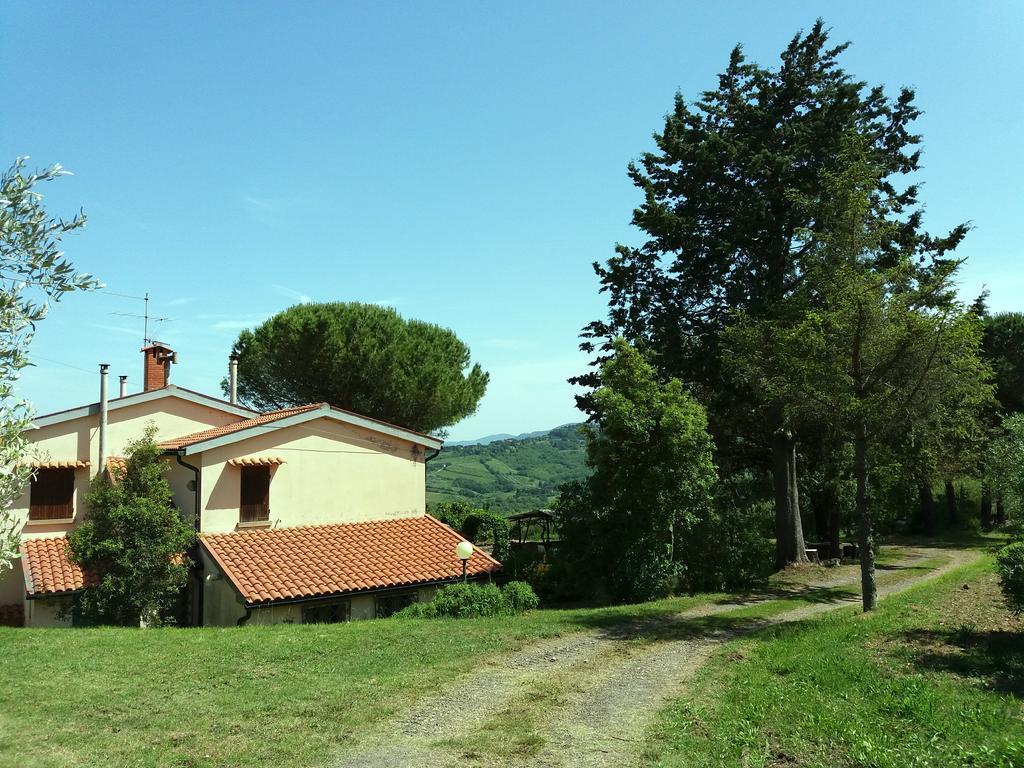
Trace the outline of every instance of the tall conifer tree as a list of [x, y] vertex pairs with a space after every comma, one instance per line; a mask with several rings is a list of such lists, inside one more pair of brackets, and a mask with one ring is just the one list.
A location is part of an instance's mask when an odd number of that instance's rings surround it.
[[[878, 245], [876, 256], [882, 263], [898, 254], [914, 253], [929, 266], [964, 237], [965, 225], [938, 239], [922, 231], [916, 186], [902, 181], [919, 167], [918, 137], [909, 128], [919, 114], [912, 90], [904, 88], [894, 97], [851, 77], [838, 64], [847, 44], [833, 45], [821, 19], [808, 32], [795, 35], [783, 52], [777, 69], [748, 62], [737, 45], [716, 87], [691, 104], [679, 93], [662, 131], [654, 136], [657, 148], [629, 166], [629, 175], [644, 194], [644, 202], [634, 212], [633, 221], [649, 238], [638, 248], [619, 245], [609, 261], [594, 265], [609, 300], [608, 318], [591, 323], [584, 332], [583, 350], [604, 353], [618, 334], [649, 352], [664, 377], [680, 377], [707, 406], [723, 469], [732, 465], [769, 464], [774, 480], [778, 566], [805, 558], [797, 488], [796, 436], [786, 423], [784, 403], [763, 401], [747, 387], [730, 381], [724, 374], [719, 338], [738, 309], [750, 317], [762, 317], [800, 286], [809, 239], [800, 234], [815, 228], [828, 204], [824, 178], [838, 170], [849, 133], [863, 137], [870, 162], [879, 172], [870, 215], [886, 221], [886, 239]], [[577, 378], [577, 382], [594, 384], [593, 373]]]

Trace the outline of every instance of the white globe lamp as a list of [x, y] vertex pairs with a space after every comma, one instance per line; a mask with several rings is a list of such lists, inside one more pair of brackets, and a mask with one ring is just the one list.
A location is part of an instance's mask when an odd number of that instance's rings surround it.
[[462, 562], [462, 571], [463, 581], [467, 582], [467, 562], [473, 554], [473, 546], [470, 542], [463, 540], [458, 543], [456, 547], [456, 555]]

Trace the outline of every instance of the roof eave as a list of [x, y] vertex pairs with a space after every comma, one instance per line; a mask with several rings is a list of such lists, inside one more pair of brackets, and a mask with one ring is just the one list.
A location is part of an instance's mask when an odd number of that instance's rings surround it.
[[335, 409], [327, 405], [278, 420], [252, 426], [223, 435], [182, 446], [172, 451], [184, 455], [192, 455], [251, 438], [254, 430], [262, 430], [256, 434], [262, 434], [302, 424], [320, 418], [328, 418], [375, 432], [387, 435], [428, 448], [440, 450], [443, 446], [443, 440], [424, 435]]
[[[245, 407], [219, 400], [210, 396], [172, 385], [108, 400], [108, 410], [113, 410], [170, 396], [175, 396], [188, 401], [245, 418], [251, 418], [256, 412]], [[76, 419], [99, 414], [99, 402], [35, 417], [32, 421], [32, 428], [40, 428]]]
[[[460, 582], [464, 579], [461, 575], [457, 576], [379, 587], [349, 590], [276, 600], [268, 600], [252, 602], [242, 598], [244, 604], [247, 609], [253, 609], [291, 604], [328, 601], [334, 599], [415, 589], [432, 586], [446, 585]], [[476, 573], [468, 574], [467, 578], [475, 579], [494, 574], [501, 570], [501, 566], [494, 566]]]

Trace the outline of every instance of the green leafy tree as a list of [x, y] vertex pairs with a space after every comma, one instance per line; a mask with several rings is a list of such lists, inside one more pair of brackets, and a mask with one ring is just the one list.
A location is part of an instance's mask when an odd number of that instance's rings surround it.
[[769, 318], [740, 314], [724, 337], [733, 367], [747, 383], [764, 392], [767, 398], [786, 404], [786, 418], [798, 423], [806, 418], [831, 427], [852, 446], [862, 574], [863, 606], [870, 611], [875, 605], [873, 529], [869, 498], [872, 450], [910, 432], [942, 434], [952, 422], [978, 416], [991, 395], [989, 370], [980, 356], [981, 326], [979, 318], [956, 300], [952, 283], [958, 263], [938, 258], [922, 270], [916, 250], [890, 256], [886, 267], [877, 255], [889, 242], [890, 223], [876, 216], [878, 170], [859, 137], [853, 135], [843, 154], [848, 159], [839, 173], [829, 175], [825, 186], [830, 203], [817, 230], [804, 232], [809, 252], [800, 289], [774, 309]]
[[232, 349], [238, 360], [238, 391], [240, 400], [258, 409], [275, 409], [321, 401], [422, 432], [434, 432], [474, 413], [490, 379], [478, 364], [470, 365], [470, 350], [452, 331], [424, 322], [403, 319], [394, 309], [359, 303], [313, 303], [297, 305], [281, 312], [251, 331], [242, 331]]
[[[722, 466], [769, 465], [773, 479], [779, 564], [805, 559], [797, 485], [796, 446], [798, 435], [787, 421], [787, 403], [763, 399], [765, 391], [754, 391], [724, 377], [720, 336], [739, 311], [752, 318], [769, 317], [776, 306], [800, 288], [812, 244], [800, 233], [820, 227], [830, 203], [825, 187], [829, 174], [837, 171], [850, 132], [863, 137], [867, 154], [878, 170], [868, 216], [887, 223], [874, 255], [883, 262], [911, 250], [922, 256], [940, 254], [955, 246], [967, 231], [964, 225], [937, 239], [922, 231], [916, 186], [901, 181], [918, 168], [918, 137], [910, 129], [919, 112], [909, 88], [890, 98], [880, 86], [869, 87], [841, 69], [839, 59], [847, 45], [832, 45], [820, 19], [806, 34], [797, 34], [782, 52], [779, 67], [769, 68], [747, 61], [737, 45], [716, 87], [690, 104], [679, 94], [662, 130], [653, 137], [657, 146], [629, 168], [630, 178], [643, 193], [645, 202], [634, 210], [633, 223], [649, 237], [641, 247], [617, 246], [614, 258], [594, 267], [609, 298], [609, 317], [585, 328], [583, 349], [607, 353], [611, 339], [620, 335], [649, 352], [663, 377], [680, 377], [707, 407]], [[597, 377], [584, 375], [579, 381], [592, 384]]]
[[983, 349], [993, 368], [995, 377], [996, 396], [1003, 410], [1009, 414], [1024, 412], [1024, 313], [1014, 312], [1005, 312], [985, 317], [984, 324]]
[[9, 512], [10, 504], [22, 494], [32, 472], [25, 461], [31, 449], [23, 434], [30, 426], [33, 412], [30, 403], [15, 396], [15, 386], [21, 371], [30, 364], [28, 352], [37, 324], [45, 318], [51, 301], [57, 301], [70, 291], [95, 289], [99, 284], [87, 274], [78, 273], [60, 249], [63, 236], [84, 226], [87, 218], [81, 213], [68, 220], [51, 218], [43, 205], [38, 185], [68, 174], [58, 164], [32, 173], [25, 170], [25, 158], [20, 158], [0, 176], [0, 574], [10, 568], [17, 556], [20, 533], [19, 521]]
[[485, 509], [476, 508], [464, 501], [442, 502], [432, 507], [429, 511], [442, 522], [458, 531], [469, 541], [480, 544], [489, 540], [492, 547], [492, 556], [501, 562], [506, 562], [511, 550], [509, 521], [504, 516]]
[[562, 533], [570, 556], [581, 571], [603, 580], [611, 597], [617, 600], [643, 600], [670, 592], [683, 574], [683, 538], [707, 514], [716, 473], [705, 411], [677, 379], [661, 384], [654, 368], [621, 338], [614, 342], [613, 353], [601, 368], [600, 385], [592, 394], [593, 424], [586, 426], [588, 464], [594, 472], [588, 480], [567, 486], [561, 497]]
[[71, 559], [96, 578], [78, 598], [76, 607], [85, 620], [92, 623], [128, 626], [163, 624], [187, 581], [190, 561], [186, 554], [195, 541], [194, 527], [172, 503], [170, 490], [166, 477], [167, 465], [154, 441], [156, 429], [150, 425], [141, 439], [128, 443], [124, 466], [112, 468], [110, 476], [96, 477], [86, 498], [88, 515], [83, 524], [69, 534], [68, 541]]
[[1012, 512], [1020, 515], [1024, 508], [1024, 414], [1018, 413], [1004, 417], [1001, 425], [1000, 434], [989, 443], [986, 459], [986, 475], [993, 491], [1006, 501]]
[[1001, 589], [1007, 604], [1011, 611], [1018, 616], [1024, 613], [1024, 542], [1019, 541], [1006, 546], [997, 553], [996, 567]]

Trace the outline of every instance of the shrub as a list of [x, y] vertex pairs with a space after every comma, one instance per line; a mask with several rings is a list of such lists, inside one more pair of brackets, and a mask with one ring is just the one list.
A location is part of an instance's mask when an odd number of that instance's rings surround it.
[[510, 555], [510, 527], [506, 518], [486, 510], [478, 509], [466, 516], [459, 531], [469, 540], [476, 542], [481, 541], [481, 530], [489, 531], [493, 544], [492, 556], [500, 562], [504, 562]]
[[499, 588], [491, 584], [483, 585], [475, 583], [457, 583], [439, 590], [433, 601], [437, 615], [458, 618], [464, 618], [508, 615], [512, 613], [510, 604]]
[[616, 602], [644, 602], [660, 598], [672, 593], [676, 589], [681, 573], [680, 564], [665, 556], [650, 554], [655, 547], [642, 540], [638, 544], [625, 551], [614, 570], [608, 574], [607, 585]]
[[729, 498], [727, 492], [718, 493], [715, 507], [694, 529], [684, 545], [686, 566], [684, 581], [686, 588], [692, 591], [728, 591], [746, 589], [765, 581], [774, 569], [774, 548], [768, 534], [774, 516], [770, 502], [746, 503]]
[[522, 582], [510, 582], [500, 589], [492, 584], [483, 585], [471, 582], [454, 584], [440, 589], [433, 601], [413, 604], [393, 615], [402, 618], [470, 618], [512, 615], [538, 607], [539, 599], [530, 586]]
[[539, 604], [539, 598], [533, 589], [528, 583], [521, 581], [510, 581], [501, 588], [502, 593], [508, 602], [511, 608], [514, 613], [519, 613], [537, 608]]
[[1024, 613], [1024, 542], [1016, 542], [1005, 547], [997, 553], [997, 571], [1002, 591], [1011, 611], [1016, 614]]
[[72, 608], [88, 623], [138, 627], [142, 619], [149, 625], [173, 622], [172, 610], [187, 580], [191, 563], [186, 554], [195, 540], [194, 527], [173, 504], [166, 476], [168, 466], [155, 442], [156, 428], [150, 423], [140, 439], [127, 443], [125, 464], [110, 475], [95, 478], [85, 499], [89, 514], [86, 520], [68, 536], [69, 558], [76, 564], [99, 577], [76, 596]]
[[432, 601], [427, 602], [421, 602], [413, 603], [393, 614], [394, 617], [403, 618], [436, 618], [438, 614], [435, 603]]
[[478, 509], [463, 501], [439, 503], [430, 510], [437, 519], [461, 533], [468, 540], [478, 544], [489, 532], [493, 545], [493, 557], [503, 563], [510, 555], [510, 527], [506, 517], [483, 509]]

